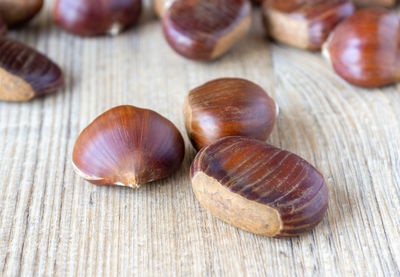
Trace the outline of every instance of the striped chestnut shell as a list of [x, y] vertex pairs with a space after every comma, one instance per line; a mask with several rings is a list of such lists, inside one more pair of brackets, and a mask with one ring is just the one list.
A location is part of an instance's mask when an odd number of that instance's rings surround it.
[[296, 236], [313, 229], [323, 218], [328, 206], [328, 188], [322, 175], [309, 163], [295, 154], [288, 152], [254, 139], [246, 137], [226, 137], [209, 146], [202, 149], [195, 158], [191, 166], [191, 175], [193, 191], [200, 204], [213, 215], [222, 220], [246, 231], [271, 237], [287, 237]]
[[117, 35], [124, 29], [134, 24], [138, 19], [141, 13], [142, 5], [141, 0], [57, 0], [54, 6], [53, 13], [55, 22], [61, 27], [71, 33], [83, 36], [92, 36], [108, 34], [113, 35]]
[[107, 111], [94, 120], [78, 137], [73, 150], [72, 160], [75, 171], [83, 178], [96, 185], [116, 185], [136, 188], [141, 185], [167, 177], [178, 170], [183, 160], [185, 151], [183, 138], [174, 124], [154, 111], [126, 105], [113, 108]]
[[33, 98], [45, 95], [53, 92], [61, 88], [64, 83], [64, 78], [61, 69], [53, 62], [48, 58], [34, 49], [28, 46], [5, 36], [0, 36], [0, 100], [7, 101], [27, 101]]
[[247, 0], [175, 0], [163, 14], [162, 20], [164, 36], [171, 47], [179, 54], [189, 59], [198, 60], [212, 60], [222, 55], [234, 46], [239, 40], [243, 38], [250, 28], [251, 22], [251, 3]]

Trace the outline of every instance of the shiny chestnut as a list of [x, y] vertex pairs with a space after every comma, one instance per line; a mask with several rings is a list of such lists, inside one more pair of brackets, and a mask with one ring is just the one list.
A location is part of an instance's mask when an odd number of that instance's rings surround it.
[[179, 54], [189, 59], [198, 60], [209, 60], [217, 58], [225, 53], [248, 32], [251, 24], [251, 3], [247, 0], [175, 0], [165, 12], [162, 19], [164, 35], [170, 46]]
[[206, 83], [192, 90], [186, 98], [184, 106], [184, 114], [186, 129], [189, 137], [194, 147], [198, 150], [205, 146], [213, 143], [222, 137], [231, 136], [248, 136], [265, 141], [272, 132], [278, 111], [277, 106], [272, 98], [268, 96], [265, 90], [253, 82], [244, 79], [236, 78], [220, 78]]
[[136, 188], [141, 185], [167, 177], [178, 170], [183, 160], [185, 151], [183, 138], [173, 123], [159, 114], [153, 111], [132, 106], [118, 106], [104, 113], [94, 120], [79, 136], [74, 146], [72, 159], [75, 171], [83, 178], [94, 184], [101, 185], [118, 185]]
[[45, 95], [53, 92], [59, 89], [63, 86], [64, 82], [63, 74], [60, 68], [48, 58], [34, 49], [26, 45], [5, 36], [0, 36], [0, 100], [7, 101], [27, 101], [33, 98]]
[[41, 9], [43, 5], [43, 0], [0, 0], [0, 16], [6, 24], [10, 27], [17, 26], [25, 23], [32, 19]]
[[289, 0], [285, 1], [279, 0], [265, 0], [262, 7], [265, 24], [269, 34], [273, 39], [292, 46], [308, 50], [320, 50], [322, 45], [325, 41], [329, 34], [340, 21], [354, 13], [355, 9], [351, 0]]
[[400, 79], [400, 17], [394, 13], [382, 8], [369, 8], [358, 11], [337, 26], [324, 46], [324, 55], [328, 58], [337, 74], [350, 83], [356, 85], [364, 87], [374, 87], [387, 85], [399, 81]]
[[197, 199], [204, 208], [213, 215], [222, 220], [246, 231], [271, 237], [287, 237], [296, 236], [313, 229], [323, 218], [328, 206], [328, 188], [322, 175], [309, 163], [295, 154], [288, 152], [254, 139], [246, 137], [228, 137], [220, 140], [215, 143], [204, 148], [197, 154], [191, 166], [191, 177], [193, 190]]
[[83, 0], [79, 1], [73, 0], [56, 0], [53, 12], [54, 19], [57, 24], [64, 29], [74, 34], [85, 36], [91, 36], [108, 34], [115, 35], [119, 33], [124, 29], [133, 24], [137, 21], [141, 13], [142, 4], [140, 0], [104, 0], [100, 1], [96, 0]]

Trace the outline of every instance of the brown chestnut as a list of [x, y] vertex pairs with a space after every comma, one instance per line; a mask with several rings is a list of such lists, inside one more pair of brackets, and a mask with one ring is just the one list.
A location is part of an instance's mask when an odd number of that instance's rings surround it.
[[164, 34], [170, 46], [179, 54], [189, 59], [200, 60], [210, 60], [218, 57], [225, 53], [239, 40], [248, 32], [251, 24], [251, 3], [247, 0], [175, 0], [164, 13], [162, 21]]
[[0, 17], [4, 20], [5, 24], [11, 27], [20, 25], [25, 23], [32, 19], [41, 9], [43, 5], [43, 0], [0, 0]]
[[63, 86], [64, 82], [62, 71], [56, 64], [46, 57], [30, 47], [4, 36], [0, 36], [0, 100], [9, 101], [27, 101], [33, 98], [54, 92]]
[[395, 5], [396, 4], [396, 0], [354, 0], [354, 3], [358, 6], [364, 7], [367, 6], [376, 6], [391, 7]]
[[107, 111], [94, 120], [79, 136], [74, 146], [72, 159], [75, 170], [81, 177], [96, 185], [118, 185], [136, 188], [141, 185], [167, 177], [178, 170], [183, 160], [185, 151], [183, 138], [174, 124], [164, 117], [153, 111], [132, 106], [118, 106]]
[[322, 175], [309, 163], [295, 154], [288, 152], [254, 139], [246, 137], [226, 137], [202, 149], [195, 158], [191, 166], [191, 175], [193, 191], [200, 204], [213, 215], [222, 220], [246, 231], [271, 237], [291, 237], [307, 232], [314, 228], [323, 218], [328, 206], [328, 188]]
[[174, 0], [153, 0], [153, 7], [156, 14], [161, 18], [166, 10], [170, 7], [173, 1], [176, 1]]
[[213, 143], [222, 137], [231, 136], [246, 136], [265, 141], [272, 132], [278, 110], [274, 100], [268, 96], [266, 92], [258, 85], [245, 79], [233, 78], [223, 78], [208, 82], [205, 84], [192, 90], [186, 98], [184, 108], [184, 113], [186, 129], [189, 137], [194, 147], [198, 150], [205, 146]]
[[340, 21], [354, 13], [355, 9], [351, 0], [290, 0], [286, 1], [276, 0], [265, 0], [262, 7], [263, 11], [264, 21], [269, 34], [273, 39], [292, 46], [308, 50], [320, 50], [322, 45], [325, 41], [329, 34]]
[[129, 26], [135, 23], [140, 16], [142, 7], [141, 0], [106, 0], [102, 1], [94, 0], [84, 0], [80, 1], [72, 0], [57, 0], [53, 10], [54, 20], [59, 26], [72, 33], [83, 36], [91, 36], [107, 34], [116, 35]]
[[399, 81], [400, 79], [400, 17], [394, 13], [382, 8], [369, 8], [358, 11], [338, 25], [332, 33], [324, 46], [324, 55], [328, 58], [337, 74], [350, 83], [356, 85], [364, 87], [374, 87], [387, 85]]

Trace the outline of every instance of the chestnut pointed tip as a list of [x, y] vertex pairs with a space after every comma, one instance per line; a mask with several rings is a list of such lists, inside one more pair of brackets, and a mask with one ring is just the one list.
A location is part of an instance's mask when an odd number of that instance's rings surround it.
[[116, 36], [122, 32], [123, 28], [123, 26], [119, 23], [114, 23], [110, 28], [108, 32], [107, 33], [111, 36]]

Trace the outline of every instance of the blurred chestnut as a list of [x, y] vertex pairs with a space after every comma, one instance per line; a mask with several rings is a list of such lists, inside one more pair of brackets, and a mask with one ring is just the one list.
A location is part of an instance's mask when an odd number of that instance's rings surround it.
[[191, 166], [191, 177], [193, 190], [197, 199], [203, 207], [216, 217], [241, 229], [257, 234], [273, 237], [287, 237], [296, 236], [313, 229], [323, 218], [328, 206], [328, 188], [322, 175], [309, 163], [295, 154], [277, 148], [260, 141], [246, 137], [226, 137], [202, 149], [196, 156]]
[[376, 6], [391, 7], [395, 5], [396, 4], [396, 0], [354, 0], [354, 3], [358, 6], [364, 7], [367, 6]]
[[107, 34], [116, 35], [129, 26], [135, 23], [138, 19], [141, 13], [142, 4], [140, 0], [104, 0], [100, 1], [96, 0], [83, 0], [79, 1], [73, 0], [56, 0], [53, 12], [55, 21], [59, 26], [72, 33], [83, 36], [91, 36]]
[[0, 17], [3, 19], [4, 23], [10, 27], [17, 26], [27, 22], [35, 16], [41, 9], [43, 5], [43, 0], [0, 0]]
[[247, 136], [264, 141], [268, 138], [273, 129], [277, 113], [277, 107], [273, 99], [269, 97], [265, 91], [259, 86], [254, 83], [247, 80], [236, 78], [222, 78], [207, 83], [192, 90], [186, 98], [184, 108], [184, 113], [186, 129], [189, 137], [194, 147], [198, 150], [205, 146], [213, 143], [222, 137], [231, 136]]
[[382, 8], [368, 8], [359, 11], [339, 24], [330, 36], [324, 47], [324, 54], [332, 64], [335, 71], [344, 79], [352, 84], [365, 87], [374, 87], [387, 85], [399, 81], [400, 79], [400, 17], [394, 13]]
[[355, 9], [351, 0], [289, 0], [285, 1], [277, 0], [265, 0], [262, 7], [265, 24], [269, 34], [273, 39], [292, 46], [308, 50], [320, 50], [322, 45], [325, 41], [329, 34], [340, 21], [354, 13]]
[[166, 11], [163, 16], [163, 32], [170, 46], [179, 54], [187, 58], [197, 60], [210, 60], [219, 57], [230, 49], [239, 40], [248, 32], [251, 24], [251, 3], [247, 0], [175, 0]]
[[183, 160], [185, 151], [183, 138], [177, 128], [167, 119], [153, 111], [132, 106], [118, 106], [104, 113], [94, 120], [79, 136], [74, 146], [72, 159], [75, 170], [78, 174], [90, 182], [99, 185], [115, 185], [126, 186], [135, 188], [141, 185], [167, 177], [178, 170]]
[[64, 82], [63, 74], [60, 68], [48, 58], [34, 49], [26, 45], [5, 36], [0, 36], [0, 100], [5, 101], [27, 101], [33, 98], [45, 95], [53, 92], [59, 89], [63, 86]]

